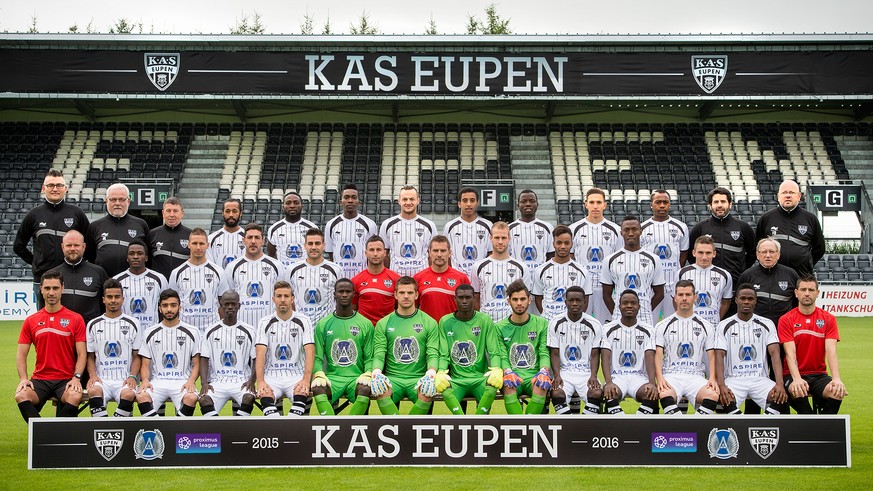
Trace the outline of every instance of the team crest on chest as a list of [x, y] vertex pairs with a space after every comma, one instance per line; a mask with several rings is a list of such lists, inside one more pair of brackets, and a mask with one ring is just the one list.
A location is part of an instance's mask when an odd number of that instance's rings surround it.
[[187, 340], [187, 338], [185, 335], [181, 334], [179, 335], [177, 335], [177, 344], [180, 346], [184, 346]]
[[69, 325], [70, 321], [69, 319], [65, 318], [61, 318], [59, 321], [60, 325], [65, 328]]
[[823, 329], [825, 325], [825, 321], [822, 319], [817, 319], [815, 323], [816, 323], [816, 325], [819, 329]]
[[478, 230], [477, 233], [477, 237], [479, 240], [483, 240], [485, 236], [485, 231], [483, 230]]
[[786, 291], [788, 288], [788, 282], [786, 281], [780, 281], [779, 280], [778, 285], [782, 291]]
[[671, 229], [669, 233], [671, 237], [671, 238], [675, 239], [678, 235], [678, 230], [674, 229]]
[[637, 344], [641, 346], [643, 343], [645, 339], [646, 338], [642, 335], [636, 335], [635, 338]]
[[188, 239], [180, 239], [179, 242], [182, 248], [187, 248], [188, 246]]
[[135, 238], [136, 236], [136, 230], [132, 229], [128, 229], [127, 231], [129, 236], [132, 238]]
[[804, 225], [799, 225], [798, 227], [798, 231], [801, 235], [805, 235], [806, 234], [808, 230], [808, 226]]
[[570, 280], [575, 282], [578, 277], [578, 273], [575, 271], [570, 271], [568, 275], [568, 276]]
[[740, 239], [741, 235], [741, 232], [739, 231], [731, 231], [730, 233], [731, 237], [733, 240], [737, 240]]
[[535, 340], [537, 336], [537, 332], [535, 331], [528, 331], [527, 336], [530, 341], [534, 341]]
[[64, 218], [64, 223], [68, 228], [73, 226], [74, 223], [74, 219], [72, 218]]
[[447, 283], [449, 287], [453, 287], [456, 285], [457, 281], [458, 280], [454, 279], [450, 278], [451, 279], [447, 279]]
[[271, 271], [271, 269], [269, 266], [265, 265], [263, 266], [262, 267], [262, 274], [265, 276], [269, 276]]
[[93, 277], [89, 277], [83, 277], [83, 282], [85, 285], [86, 286], [91, 286], [91, 285], [93, 282]]
[[471, 330], [472, 334], [475, 336], [479, 336], [481, 332], [481, 328], [478, 326], [473, 326]]
[[649, 266], [650, 262], [647, 258], [641, 258], [640, 260], [640, 264], [642, 268], [646, 268]]
[[692, 329], [693, 332], [695, 336], [700, 336], [700, 335], [702, 332], [702, 328], [699, 326], [694, 326]]
[[320, 279], [322, 283], [326, 283], [328, 280], [328, 274], [326, 273], [321, 273], [320, 275]]
[[353, 325], [349, 327], [349, 331], [352, 336], [357, 336], [360, 332], [360, 328], [356, 326]]
[[419, 238], [423, 236], [424, 232], [424, 228], [418, 227], [414, 230], [416, 234]]
[[212, 273], [205, 273], [204, 276], [204, 278], [207, 283], [211, 283], [212, 282], [214, 278], [214, 274]]
[[769, 235], [776, 235], [778, 232], [778, 226], [771, 226], [770, 228], [771, 230], [771, 234]]
[[540, 230], [536, 230], [538, 231], [535, 231], [535, 235], [538, 240], [542, 240], [544, 236], [544, 231]]
[[146, 289], [150, 292], [154, 289], [156, 285], [154, 281], [147, 281], [145, 284]]
[[383, 282], [383, 286], [384, 284], [385, 288], [391, 288], [393, 284], [393, 280], [389, 279], [384, 279]]
[[124, 324], [123, 323], [120, 327], [121, 332], [123, 335], [127, 335], [130, 331], [130, 327], [128, 325]]
[[762, 334], [762, 328], [758, 327], [757, 327], [753, 329], [753, 331], [754, 335], [758, 338], [760, 338]]
[[245, 341], [246, 336], [241, 334], [236, 336], [236, 340], [237, 344], [241, 346]]
[[414, 324], [413, 329], [416, 333], [421, 333], [423, 329], [423, 325], [419, 323], [415, 323], [417, 324]]
[[611, 232], [607, 231], [603, 231], [602, 233], [602, 237], [604, 241], [609, 241], [612, 236]]
[[720, 278], [716, 276], [714, 276], [710, 279], [712, 285], [717, 287], [720, 283]]

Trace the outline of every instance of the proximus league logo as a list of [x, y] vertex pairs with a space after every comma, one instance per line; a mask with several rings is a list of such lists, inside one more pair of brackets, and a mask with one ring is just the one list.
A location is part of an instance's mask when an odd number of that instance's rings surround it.
[[712, 94], [721, 84], [727, 76], [727, 67], [728, 59], [727, 55], [692, 55], [692, 74], [698, 85], [708, 94]]
[[179, 53], [145, 53], [144, 58], [145, 68], [145, 72], [151, 82], [158, 90], [163, 91], [170, 87], [175, 80], [179, 72], [181, 57]]

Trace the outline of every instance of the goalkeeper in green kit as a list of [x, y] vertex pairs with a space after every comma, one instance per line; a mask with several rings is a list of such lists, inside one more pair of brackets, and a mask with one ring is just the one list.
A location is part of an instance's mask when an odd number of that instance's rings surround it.
[[436, 375], [435, 384], [452, 414], [459, 415], [464, 414], [459, 403], [465, 396], [474, 396], [478, 404], [476, 414], [488, 414], [498, 391], [503, 385], [503, 350], [498, 337], [496, 328], [490, 316], [474, 309], [475, 296], [473, 287], [469, 284], [460, 284], [455, 291], [456, 311], [442, 317], [439, 323], [440, 333], [446, 343], [441, 348], [439, 369]]
[[371, 395], [375, 398], [383, 415], [399, 415], [398, 404], [405, 396], [415, 403], [408, 414], [420, 415], [428, 413], [436, 394], [435, 379], [439, 362], [440, 334], [436, 321], [415, 306], [418, 295], [418, 285], [412, 277], [404, 276], [397, 280], [395, 290], [396, 310], [378, 321], [375, 327], [373, 357], [370, 386]]
[[316, 354], [311, 388], [319, 415], [334, 415], [336, 405], [340, 398], [344, 397], [353, 402], [349, 415], [364, 415], [369, 407], [370, 397], [370, 372], [364, 372], [372, 365], [374, 328], [371, 322], [353, 309], [354, 285], [350, 280], [343, 278], [336, 281], [334, 288], [336, 311], [318, 321], [315, 330], [315, 344]]
[[546, 396], [551, 388], [552, 380], [550, 373], [550, 354], [547, 345], [547, 336], [548, 322], [545, 318], [527, 313], [531, 300], [530, 292], [522, 280], [515, 280], [507, 286], [506, 293], [513, 314], [497, 323], [498, 335], [502, 340], [505, 350], [506, 368], [503, 379], [504, 405], [508, 414], [522, 414], [522, 409], [518, 399], [518, 395], [527, 395], [530, 399], [525, 414], [540, 414], [546, 403]]

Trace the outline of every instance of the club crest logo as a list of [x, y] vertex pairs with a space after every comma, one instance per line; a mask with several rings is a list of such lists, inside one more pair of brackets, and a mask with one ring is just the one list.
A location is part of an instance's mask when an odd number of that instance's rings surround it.
[[188, 239], [180, 239], [179, 242], [181, 247], [184, 248], [188, 248]]
[[479, 336], [481, 332], [481, 328], [479, 326], [476, 326], [472, 327], [471, 331], [474, 336]]
[[74, 220], [73, 218], [65, 218], [64, 221], [64, 223], [68, 228], [73, 226]]
[[532, 341], [536, 340], [537, 336], [537, 332], [535, 331], [528, 331], [527, 335], [529, 340]]
[[788, 282], [786, 281], [780, 281], [779, 280], [778, 285], [782, 291], [786, 291], [788, 288]]
[[389, 279], [385, 279], [384, 281], [383, 279], [383, 284], [385, 287], [386, 288], [391, 288], [393, 284], [393, 280]]
[[740, 231], [731, 231], [730, 234], [732, 239], [735, 240], [740, 240], [738, 239], [742, 236], [741, 235]]
[[771, 236], [775, 236], [778, 232], [778, 226], [772, 226], [770, 227], [771, 231]]
[[692, 68], [692, 75], [697, 83], [707, 94], [711, 94], [719, 87], [726, 77], [728, 60], [727, 55], [693, 55], [691, 60]]
[[808, 226], [804, 225], [799, 225], [798, 227], [798, 231], [801, 235], [805, 235], [806, 234], [808, 230]]
[[134, 450], [136, 459], [151, 460], [162, 458], [165, 447], [163, 436], [160, 430], [146, 430], [140, 429], [136, 435], [134, 443]]
[[736, 458], [739, 450], [739, 442], [736, 432], [732, 428], [724, 429], [713, 428], [709, 434], [707, 446], [710, 454], [710, 458], [727, 459], [732, 458]]
[[754, 451], [763, 459], [767, 459], [774, 451], [778, 445], [779, 441], [779, 427], [750, 427], [748, 431], [749, 441]]
[[448, 286], [453, 288], [457, 284], [457, 280], [452, 278], [446, 280], [448, 285]]
[[145, 72], [151, 82], [158, 90], [163, 91], [170, 87], [175, 80], [179, 72], [181, 57], [179, 53], [145, 53], [144, 58]]
[[65, 328], [69, 325], [70, 321], [70, 319], [65, 318], [61, 318], [59, 321], [60, 325]]
[[822, 319], [818, 319], [815, 321], [817, 328], [822, 329], [825, 327], [825, 321]]
[[132, 238], [135, 238], [136, 236], [136, 230], [132, 229], [128, 229], [127, 231], [129, 236]]
[[117, 456], [124, 442], [124, 430], [120, 429], [111, 429], [109, 430], [94, 430], [94, 443], [96, 448], [99, 453], [106, 461], [110, 461]]
[[89, 277], [91, 276], [87, 277], [83, 277], [83, 282], [85, 286], [91, 286], [91, 285], [93, 282], [93, 277]]

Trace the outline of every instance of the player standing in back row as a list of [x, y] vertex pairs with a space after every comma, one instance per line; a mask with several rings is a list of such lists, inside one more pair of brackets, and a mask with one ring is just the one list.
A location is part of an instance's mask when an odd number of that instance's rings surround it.
[[651, 196], [651, 208], [654, 215], [642, 223], [641, 247], [659, 257], [664, 274], [665, 286], [664, 297], [660, 304], [653, 307], [653, 316], [654, 320], [667, 317], [675, 311], [672, 298], [674, 285], [678, 278], [678, 272], [685, 265], [689, 250], [689, 233], [687, 225], [675, 218], [670, 216], [670, 197], [666, 190], [660, 189], [654, 191]]
[[553, 225], [536, 217], [538, 206], [538, 199], [536, 193], [528, 188], [519, 192], [517, 205], [520, 218], [510, 224], [510, 255], [524, 264], [529, 271], [534, 271], [549, 258], [550, 254], [554, 252], [552, 238]]
[[378, 233], [378, 227], [372, 219], [359, 213], [360, 203], [358, 188], [353, 184], [347, 184], [343, 186], [341, 197], [342, 214], [338, 215], [327, 222], [324, 229], [324, 249], [327, 253], [327, 259], [339, 265], [343, 271], [343, 277], [352, 278], [366, 268], [367, 264], [366, 251], [367, 240]]
[[[265, 238], [267, 242], [267, 256], [278, 260], [286, 268], [305, 258], [304, 244], [306, 231], [317, 226], [312, 222], [302, 218], [303, 204], [300, 195], [294, 191], [288, 191], [283, 198], [283, 210], [285, 217], [270, 226]], [[246, 297], [241, 294], [242, 299]]]
[[417, 214], [417, 210], [420, 200], [417, 188], [408, 185], [401, 188], [398, 199], [400, 206], [400, 214], [384, 221], [381, 225], [379, 235], [385, 242], [385, 246], [389, 254], [386, 266], [402, 276], [413, 276], [428, 265], [427, 256], [427, 247], [431, 239], [437, 232], [437, 227], [432, 221]]
[[492, 223], [477, 214], [479, 203], [479, 195], [477, 190], [471, 187], [463, 187], [458, 194], [458, 207], [460, 211], [460, 216], [446, 223], [442, 234], [448, 238], [452, 254], [452, 266], [466, 275], [470, 276], [473, 265], [476, 261], [484, 258], [491, 249], [491, 243], [490, 239]]
[[601, 275], [606, 257], [623, 247], [623, 242], [618, 225], [604, 218], [603, 213], [607, 206], [604, 191], [598, 188], [590, 188], [586, 194], [585, 207], [588, 212], [587, 217], [572, 224], [570, 228], [573, 232], [573, 252], [575, 260], [587, 268], [592, 286], [592, 298], [588, 305], [587, 312], [600, 321], [606, 321], [612, 317], [612, 309], [607, 307], [603, 300]]

